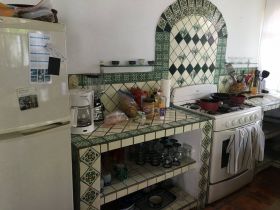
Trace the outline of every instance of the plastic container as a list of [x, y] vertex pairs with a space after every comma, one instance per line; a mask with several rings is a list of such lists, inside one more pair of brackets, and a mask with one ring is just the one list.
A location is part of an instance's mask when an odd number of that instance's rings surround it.
[[159, 105], [159, 115], [161, 120], [164, 120], [165, 115], [166, 107], [165, 108], [166, 98], [164, 96], [160, 96], [160, 99], [158, 103]]

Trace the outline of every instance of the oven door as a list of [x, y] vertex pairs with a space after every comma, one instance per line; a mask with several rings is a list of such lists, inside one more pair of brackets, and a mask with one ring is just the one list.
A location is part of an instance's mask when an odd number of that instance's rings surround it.
[[[229, 154], [226, 152], [230, 139], [230, 137], [234, 134], [235, 130], [236, 129], [230, 129], [232, 130], [228, 130], [216, 132], [213, 133], [213, 139], [211, 155], [210, 172], [210, 183], [213, 184], [238, 176], [248, 170], [246, 168], [242, 169], [240, 173], [235, 175], [231, 175], [227, 173], [227, 167], [229, 158]], [[248, 126], [250, 125], [245, 125]]]

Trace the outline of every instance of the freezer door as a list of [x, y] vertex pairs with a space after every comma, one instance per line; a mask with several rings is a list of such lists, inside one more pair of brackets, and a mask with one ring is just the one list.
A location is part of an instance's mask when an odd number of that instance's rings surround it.
[[[0, 82], [1, 86], [0, 91], [0, 134], [22, 130], [47, 124], [69, 120], [69, 96], [67, 82], [66, 61], [60, 63], [60, 74], [57, 76], [53, 75], [51, 84], [42, 83], [38, 84], [30, 84], [29, 42], [29, 33], [32, 32], [47, 34], [49, 35], [52, 43], [55, 48], [66, 57], [66, 52], [65, 29], [63, 25], [41, 22], [43, 21], [29, 21], [18, 18], [6, 18], [0, 17]], [[20, 109], [19, 97], [26, 95], [36, 95], [39, 107], [23, 110]]]
[[71, 149], [69, 125], [59, 126], [45, 126], [42, 131], [36, 130], [30, 131], [24, 134], [18, 134], [0, 135], [0, 210], [15, 210], [19, 209], [26, 210], [33, 210], [37, 209], [44, 210], [73, 210], [73, 205], [71, 155]]

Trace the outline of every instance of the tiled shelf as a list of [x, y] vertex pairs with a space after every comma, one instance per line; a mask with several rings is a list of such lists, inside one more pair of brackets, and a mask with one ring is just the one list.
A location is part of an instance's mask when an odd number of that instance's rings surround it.
[[199, 129], [200, 122], [209, 120], [209, 118], [186, 111], [173, 108], [168, 108], [166, 112], [165, 120], [160, 120], [158, 116], [151, 120], [146, 120], [144, 125], [137, 121], [133, 119], [129, 119], [128, 121], [111, 126], [107, 126], [103, 124], [96, 124], [96, 130], [89, 135], [72, 135], [72, 143], [77, 148], [81, 149], [93, 146], [100, 145], [100, 149], [101, 153], [120, 148], [152, 140], [171, 135], [184, 133], [192, 130]]
[[172, 203], [163, 209], [164, 210], [190, 210], [195, 208], [196, 206], [197, 208], [197, 200], [193, 197], [179, 188], [178, 187], [174, 187], [169, 191], [172, 193], [176, 196], [176, 200]]
[[167, 169], [160, 166], [156, 167], [146, 164], [143, 166], [139, 166], [132, 162], [128, 163], [128, 179], [121, 182], [117, 180], [113, 180], [111, 185], [104, 188], [103, 192], [101, 195], [101, 205], [112, 201], [132, 193], [168, 179], [186, 172], [187, 171], [193, 169], [195, 166], [195, 161], [189, 158], [182, 162], [180, 166], [175, 166], [171, 168]]

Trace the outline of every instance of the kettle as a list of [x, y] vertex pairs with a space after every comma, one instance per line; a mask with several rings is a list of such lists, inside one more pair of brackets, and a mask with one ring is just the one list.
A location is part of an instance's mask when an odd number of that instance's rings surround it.
[[70, 92], [71, 114], [71, 133], [74, 134], [83, 134], [90, 133], [95, 130], [94, 129], [94, 116], [93, 101], [94, 93], [93, 91], [77, 90], [73, 90], [71, 91]]

